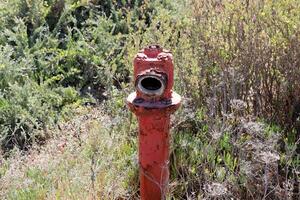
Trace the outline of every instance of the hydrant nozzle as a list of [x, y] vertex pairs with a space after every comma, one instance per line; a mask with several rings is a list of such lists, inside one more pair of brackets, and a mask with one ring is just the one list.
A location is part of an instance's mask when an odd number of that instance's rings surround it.
[[172, 54], [170, 52], [163, 49], [158, 45], [151, 45], [138, 53], [134, 60], [134, 79], [136, 90], [137, 91], [130, 94], [127, 99], [127, 104], [131, 111], [134, 112], [138, 119], [139, 125], [139, 149], [140, 179], [140, 195], [142, 200], [157, 200], [164, 199], [168, 188], [169, 171], [168, 167], [169, 159], [169, 141], [170, 119], [170, 115], [177, 110], [181, 102], [181, 96], [172, 91], [173, 85], [173, 74], [174, 72]]

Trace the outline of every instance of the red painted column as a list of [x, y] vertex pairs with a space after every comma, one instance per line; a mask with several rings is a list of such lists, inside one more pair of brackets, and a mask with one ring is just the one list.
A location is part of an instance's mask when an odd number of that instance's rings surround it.
[[144, 199], [161, 199], [161, 196], [165, 196], [167, 188], [169, 173], [168, 165], [169, 159], [169, 131], [170, 117], [165, 115], [159, 114], [155, 112], [148, 116], [139, 116], [139, 124], [144, 124], [139, 127], [139, 151], [140, 173], [140, 179], [141, 197], [144, 197]]
[[131, 111], [134, 112], [138, 119], [139, 125], [139, 153], [140, 175], [140, 195], [142, 200], [158, 200], [165, 199], [168, 188], [169, 170], [168, 166], [169, 162], [169, 145], [170, 115], [177, 110], [180, 105], [181, 97], [176, 93], [172, 91], [173, 81], [173, 69], [172, 54], [168, 51], [163, 50], [160, 46], [154, 45], [144, 49], [143, 51], [139, 52], [134, 61], [134, 77], [136, 89], [137, 91], [130, 94], [127, 99], [127, 104]]

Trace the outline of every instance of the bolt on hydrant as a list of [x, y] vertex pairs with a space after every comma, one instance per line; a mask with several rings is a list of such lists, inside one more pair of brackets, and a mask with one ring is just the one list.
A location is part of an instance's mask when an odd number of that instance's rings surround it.
[[127, 99], [127, 104], [130, 109], [137, 117], [139, 124], [139, 148], [140, 192], [141, 200], [156, 200], [165, 199], [168, 186], [169, 172], [168, 166], [169, 160], [169, 141], [170, 119], [170, 115], [178, 109], [181, 101], [181, 96], [172, 91], [173, 83], [173, 76], [174, 70], [172, 56], [170, 52], [163, 49], [157, 45], [151, 45], [138, 53], [134, 60], [134, 80], [136, 91], [130, 94]]

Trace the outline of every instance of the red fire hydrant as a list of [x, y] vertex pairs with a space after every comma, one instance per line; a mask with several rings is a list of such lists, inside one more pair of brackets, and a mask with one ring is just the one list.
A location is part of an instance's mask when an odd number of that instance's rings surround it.
[[127, 104], [132, 112], [136, 114], [139, 124], [139, 152], [140, 174], [140, 195], [142, 200], [157, 200], [164, 199], [167, 191], [169, 172], [168, 166], [169, 160], [169, 140], [170, 118], [170, 114], [177, 110], [181, 101], [181, 97], [176, 93], [172, 91], [173, 83], [173, 67], [172, 54], [157, 45], [151, 45], [138, 53], [134, 60], [134, 79], [136, 91], [130, 94], [127, 99]]

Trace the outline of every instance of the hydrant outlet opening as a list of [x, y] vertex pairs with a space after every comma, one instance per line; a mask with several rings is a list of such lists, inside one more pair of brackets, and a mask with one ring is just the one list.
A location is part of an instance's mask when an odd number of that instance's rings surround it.
[[162, 86], [161, 80], [160, 82], [158, 79], [151, 77], [146, 77], [148, 78], [144, 78], [141, 82], [141, 86], [148, 90], [155, 91], [155, 90], [159, 90]]
[[157, 96], [162, 95], [163, 92], [165, 88], [165, 84], [163, 80], [161, 78], [154, 76], [144, 76], [140, 78], [138, 82], [137, 87], [141, 92], [147, 95], [155, 95]]

